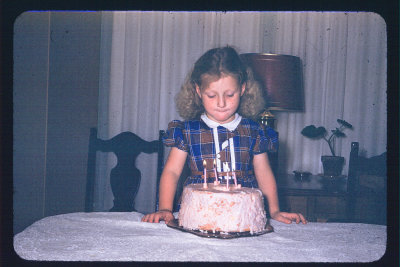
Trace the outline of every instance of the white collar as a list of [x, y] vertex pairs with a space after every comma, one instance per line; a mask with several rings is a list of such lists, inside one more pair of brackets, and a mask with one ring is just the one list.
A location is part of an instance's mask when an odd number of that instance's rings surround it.
[[242, 118], [238, 113], [235, 113], [235, 118], [231, 121], [227, 123], [223, 124], [219, 124], [219, 123], [209, 119], [205, 113], [204, 112], [201, 116], [201, 118], [208, 127], [212, 128], [216, 128], [219, 126], [221, 126], [229, 130], [229, 131], [233, 131], [236, 129], [240, 122]]

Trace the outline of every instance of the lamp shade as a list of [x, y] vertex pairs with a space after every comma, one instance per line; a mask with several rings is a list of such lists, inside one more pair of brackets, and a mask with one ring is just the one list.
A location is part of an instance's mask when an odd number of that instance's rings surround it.
[[267, 92], [267, 108], [270, 110], [293, 111], [303, 111], [304, 105], [303, 78], [301, 59], [295, 56], [275, 54], [250, 53], [240, 55], [243, 61], [252, 68], [255, 78], [260, 82], [261, 82]]

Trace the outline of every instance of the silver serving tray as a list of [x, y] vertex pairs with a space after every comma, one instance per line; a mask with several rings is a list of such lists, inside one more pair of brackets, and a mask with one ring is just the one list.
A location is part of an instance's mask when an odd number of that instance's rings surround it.
[[229, 239], [243, 237], [250, 237], [262, 235], [268, 233], [273, 232], [273, 227], [269, 224], [268, 220], [265, 229], [259, 232], [255, 232], [251, 233], [250, 231], [240, 232], [233, 232], [207, 231], [193, 230], [184, 228], [181, 226], [179, 226], [179, 222], [178, 219], [172, 219], [167, 225], [168, 227], [185, 232], [187, 232], [201, 237], [212, 238]]

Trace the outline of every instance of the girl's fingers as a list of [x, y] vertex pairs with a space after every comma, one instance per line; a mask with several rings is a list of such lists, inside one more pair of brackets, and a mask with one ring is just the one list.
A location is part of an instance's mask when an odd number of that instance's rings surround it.
[[274, 219], [281, 222], [288, 224], [289, 224], [293, 221], [292, 220], [286, 217], [283, 213], [279, 213], [279, 215], [278, 213]]
[[148, 215], [144, 215], [141, 220], [142, 222], [146, 222], [148, 219]]
[[303, 215], [301, 214], [299, 214], [300, 218], [302, 223], [305, 224], [307, 223], [307, 221]]
[[283, 216], [281, 216], [282, 220], [282, 222], [287, 223], [285, 224], [289, 224], [293, 221], [292, 220], [287, 218]]
[[297, 225], [300, 221], [300, 217], [299, 214], [296, 214], [295, 218], [296, 222]]
[[301, 222], [304, 224], [307, 223], [307, 222], [304, 216], [300, 213], [293, 213], [292, 215], [291, 213], [293, 220], [294, 218], [297, 224]]
[[143, 222], [158, 223], [159, 223], [160, 220], [164, 220], [167, 223], [174, 218], [173, 215], [166, 212], [156, 212], [154, 213], [148, 214], [142, 217], [141, 221]]
[[308, 223], [307, 222], [307, 221], [302, 214], [298, 213], [294, 213], [280, 212], [275, 219], [282, 222], [289, 224], [294, 221], [298, 224], [298, 223], [302, 222], [304, 224]]
[[150, 223], [154, 222], [154, 213], [150, 213], [152, 214], [148, 214], [144, 216], [143, 216], [141, 221], [144, 222], [150, 222]]

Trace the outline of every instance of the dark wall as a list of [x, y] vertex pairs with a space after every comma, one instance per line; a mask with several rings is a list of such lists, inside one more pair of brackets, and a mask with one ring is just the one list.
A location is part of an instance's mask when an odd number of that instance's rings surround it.
[[19, 16], [14, 25], [14, 115], [14, 150], [13, 154], [14, 168], [14, 232], [19, 232], [37, 220], [46, 216], [84, 210], [87, 153], [89, 129], [97, 125], [101, 24], [101, 12], [26, 12]]

